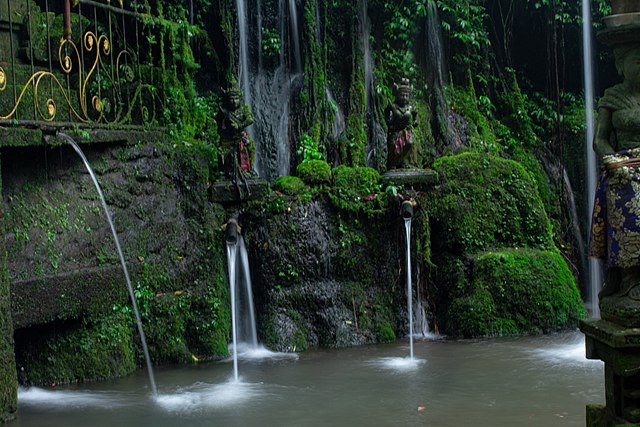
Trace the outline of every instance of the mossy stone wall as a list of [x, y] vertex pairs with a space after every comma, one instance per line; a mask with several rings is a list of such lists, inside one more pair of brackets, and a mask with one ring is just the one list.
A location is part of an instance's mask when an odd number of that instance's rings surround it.
[[[16, 356], [21, 382], [28, 384], [45, 384], [95, 380], [128, 374], [142, 362], [131, 304], [111, 233], [95, 188], [81, 161], [69, 146], [5, 147], [2, 153], [9, 161], [3, 171], [3, 195], [7, 224], [5, 237], [8, 253], [8, 272], [12, 293], [12, 308], [16, 321]], [[229, 314], [224, 251], [220, 227], [226, 216], [222, 207], [210, 202], [208, 197], [210, 158], [201, 146], [170, 145], [157, 133], [131, 133], [127, 138], [100, 136], [100, 142], [86, 141], [81, 145], [101, 185], [120, 240], [146, 333], [153, 363], [184, 362], [226, 356], [229, 331]]]
[[[11, 318], [9, 290], [9, 278], [7, 268], [7, 254], [4, 239], [0, 239], [0, 423], [13, 419], [17, 410], [17, 384], [16, 367], [14, 354], [13, 327]], [[4, 206], [0, 204], [0, 233], [4, 233], [5, 228], [4, 223]], [[0, 171], [2, 166], [1, 164], [2, 158], [0, 158]], [[0, 189], [3, 187], [0, 181]]]

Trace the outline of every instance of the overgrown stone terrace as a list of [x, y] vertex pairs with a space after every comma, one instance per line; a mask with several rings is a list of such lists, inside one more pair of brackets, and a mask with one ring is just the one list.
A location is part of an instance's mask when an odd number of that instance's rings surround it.
[[[427, 305], [430, 326], [451, 337], [539, 333], [573, 327], [584, 314], [577, 286], [583, 279], [577, 238], [569, 232], [571, 219], [563, 173], [565, 167], [580, 191], [583, 107], [573, 93], [578, 75], [550, 90], [544, 80], [556, 81], [562, 70], [530, 64], [521, 52], [545, 48], [546, 35], [559, 31], [572, 41], [556, 47], [571, 61], [577, 12], [570, 3], [541, 4], [542, 15], [531, 1], [516, 5], [511, 21], [500, 21], [493, 2], [436, 1], [444, 33], [442, 65], [425, 51], [431, 6], [419, 1], [387, 2], [372, 0], [368, 3], [373, 70], [367, 79], [359, 2], [297, 1], [301, 34], [277, 33], [280, 20], [274, 0], [265, 2], [263, 45], [251, 42], [248, 53], [261, 56], [264, 75], [275, 73], [281, 52], [291, 67], [294, 55], [285, 39], [299, 36], [303, 76], [291, 90], [291, 115], [286, 137], [291, 177], [269, 176], [271, 188], [256, 199], [234, 203], [221, 201], [214, 189], [221, 178], [220, 143], [216, 120], [224, 90], [234, 84], [239, 70], [236, 6], [232, 1], [194, 0], [194, 11], [170, 1], [123, 2], [143, 17], [123, 19], [128, 29], [137, 19], [144, 40], [135, 53], [146, 60], [135, 70], [150, 95], [143, 97], [128, 85], [130, 98], [150, 101], [153, 107], [130, 116], [128, 122], [100, 121], [98, 112], [108, 104], [102, 99], [85, 122], [72, 115], [55, 88], [56, 119], [48, 122], [47, 95], [40, 100], [44, 117], [26, 101], [0, 127], [2, 172], [3, 272], [0, 293], [0, 411], [4, 420], [17, 413], [16, 383], [45, 385], [104, 379], [129, 374], [143, 363], [130, 305], [107, 226], [88, 176], [72, 150], [55, 137], [56, 130], [67, 129], [82, 145], [101, 182], [123, 244], [154, 363], [190, 362], [226, 357], [230, 333], [229, 302], [221, 227], [232, 214], [240, 216], [251, 258], [261, 341], [277, 351], [301, 351], [312, 346], [339, 347], [396, 340], [407, 333], [403, 264], [403, 233], [398, 204], [405, 198], [416, 198], [419, 207], [413, 232], [416, 285]], [[0, 19], [16, 28], [0, 30], [0, 65], [9, 85], [0, 94], [3, 118], [13, 108], [19, 88], [26, 88], [25, 100], [34, 99], [33, 89], [25, 84], [33, 70], [49, 70], [47, 43], [58, 44], [63, 6], [26, 0], [0, 3]], [[386, 168], [384, 108], [392, 98], [392, 84], [404, 75], [412, 79], [418, 120], [415, 130], [422, 160], [420, 167], [435, 172], [440, 180], [420, 190], [380, 180]], [[258, 154], [266, 171], [273, 167], [275, 141], [262, 139]], [[518, 24], [533, 19], [540, 24], [536, 37], [521, 34]], [[43, 23], [51, 32], [48, 39], [32, 31], [28, 19]], [[72, 9], [72, 27], [85, 28], [78, 9]], [[436, 71], [447, 64], [446, 86]], [[344, 129], [336, 125], [338, 112], [344, 116]], [[64, 82], [65, 74], [57, 67], [52, 73]], [[508, 33], [511, 44], [495, 43]], [[126, 39], [120, 46], [134, 48]]]

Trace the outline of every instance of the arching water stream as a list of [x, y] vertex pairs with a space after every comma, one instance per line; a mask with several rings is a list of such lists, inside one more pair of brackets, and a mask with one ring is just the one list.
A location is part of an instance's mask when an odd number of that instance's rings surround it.
[[139, 334], [145, 358], [151, 390], [154, 396], [158, 395], [153, 369], [141, 320], [135, 296], [126, 264], [124, 258], [119, 239], [112, 220], [111, 215], [105, 200], [102, 190], [88, 161], [83, 152], [74, 140], [68, 135], [64, 133], [57, 134], [66, 140], [73, 148], [82, 160], [93, 182], [98, 193], [109, 225], [113, 235], [114, 241], [121, 264], [135, 315]]

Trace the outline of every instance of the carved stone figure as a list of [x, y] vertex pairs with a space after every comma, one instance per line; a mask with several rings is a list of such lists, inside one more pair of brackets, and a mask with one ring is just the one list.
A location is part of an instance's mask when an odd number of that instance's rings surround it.
[[223, 150], [221, 162], [224, 173], [231, 177], [236, 177], [239, 173], [249, 174], [252, 170], [252, 163], [255, 150], [253, 143], [245, 129], [253, 123], [253, 115], [246, 104], [242, 104], [242, 94], [239, 88], [233, 86], [225, 92], [224, 100], [217, 119], [218, 125], [218, 129], [221, 139], [221, 146]]
[[614, 48], [616, 67], [624, 82], [607, 89], [598, 104], [598, 116], [593, 148], [601, 158], [602, 174], [596, 193], [592, 221], [592, 233], [590, 245], [590, 255], [605, 260], [607, 268], [606, 284], [600, 295], [600, 319], [595, 318], [582, 321], [580, 327], [586, 337], [586, 358], [604, 361], [606, 406], [588, 405], [587, 410], [587, 427], [603, 427], [613, 425], [640, 425], [640, 348], [638, 344], [640, 340], [640, 19], [640, 2], [636, 0], [612, 0], [612, 15], [604, 18], [605, 28], [597, 34], [601, 42]]
[[417, 124], [417, 112], [414, 105], [410, 101], [412, 87], [408, 78], [402, 78], [399, 83], [394, 84], [394, 90], [395, 102], [390, 103], [385, 112], [385, 117], [388, 127], [388, 135], [387, 142], [388, 150], [387, 165], [388, 169], [421, 168], [421, 161], [419, 153], [418, 146], [415, 136], [414, 128]]
[[602, 317], [629, 326], [640, 326], [640, 43], [625, 43], [615, 47], [614, 52], [617, 70], [623, 78], [623, 82], [607, 89], [598, 104], [598, 117], [593, 148], [602, 159], [603, 171], [596, 195], [592, 225], [591, 255], [605, 260], [608, 268], [606, 284], [600, 295]]

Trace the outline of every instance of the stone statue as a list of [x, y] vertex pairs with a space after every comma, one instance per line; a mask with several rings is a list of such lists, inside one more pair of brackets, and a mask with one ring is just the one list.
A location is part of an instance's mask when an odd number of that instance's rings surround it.
[[591, 256], [605, 260], [608, 268], [606, 283], [600, 295], [602, 317], [628, 326], [640, 326], [640, 43], [622, 43], [614, 47], [616, 67], [624, 82], [607, 89], [598, 104], [598, 116], [593, 147], [602, 160], [603, 170], [596, 194], [592, 224], [592, 236], [590, 244]]
[[221, 138], [222, 156], [221, 162], [223, 172], [230, 177], [235, 177], [239, 174], [248, 174], [252, 172], [252, 163], [255, 150], [252, 140], [245, 129], [253, 123], [253, 116], [247, 105], [242, 103], [242, 93], [237, 86], [233, 86], [224, 92], [224, 97], [223, 104], [217, 117], [218, 129]]
[[419, 153], [418, 146], [415, 136], [414, 128], [417, 124], [417, 111], [410, 101], [412, 87], [408, 78], [401, 78], [399, 83], [394, 83], [394, 90], [395, 102], [390, 103], [385, 112], [385, 117], [388, 127], [388, 135], [387, 142], [388, 150], [387, 165], [388, 169], [396, 169], [421, 168], [421, 161]]

